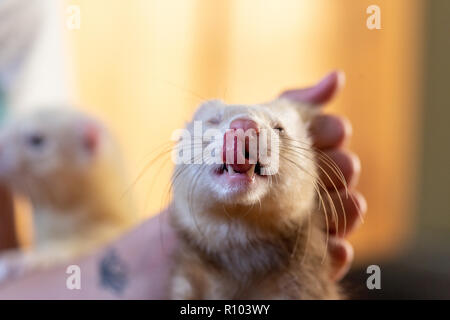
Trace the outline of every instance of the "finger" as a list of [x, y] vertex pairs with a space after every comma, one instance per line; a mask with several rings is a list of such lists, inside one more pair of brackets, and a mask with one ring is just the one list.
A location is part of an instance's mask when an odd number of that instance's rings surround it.
[[354, 187], [357, 184], [361, 170], [361, 166], [359, 158], [352, 152], [340, 149], [332, 149], [318, 155], [318, 165], [320, 165], [319, 173], [320, 179], [329, 190], [330, 191], [334, 191], [344, 189], [346, 184], [348, 188]]
[[298, 89], [288, 90], [281, 94], [281, 97], [290, 99], [294, 101], [301, 102], [313, 105], [319, 106], [324, 104], [328, 102], [344, 84], [345, 80], [345, 76], [343, 72], [337, 71], [333, 71], [324, 77], [319, 83], [312, 87], [303, 89]]
[[352, 245], [348, 241], [344, 239], [335, 237], [330, 237], [328, 245], [328, 251], [330, 255], [331, 261], [332, 270], [330, 275], [332, 280], [337, 281], [341, 280], [347, 273], [350, 268], [351, 264], [353, 260], [354, 253]]
[[[325, 203], [325, 210], [322, 205], [321, 210], [328, 222], [327, 226], [330, 234], [339, 236], [340, 237], [344, 237], [350, 233], [363, 222], [364, 216], [367, 210], [367, 204], [365, 198], [358, 192], [350, 190], [347, 197], [345, 190], [341, 190], [339, 193], [333, 192], [329, 192], [332, 204], [330, 204], [326, 195], [321, 195]], [[335, 209], [333, 211], [333, 204]]]
[[346, 118], [340, 117], [333, 115], [318, 115], [312, 122], [310, 128], [310, 133], [313, 140], [313, 144], [316, 148], [321, 149], [335, 148], [340, 146], [351, 137], [352, 133], [352, 127], [350, 123]]

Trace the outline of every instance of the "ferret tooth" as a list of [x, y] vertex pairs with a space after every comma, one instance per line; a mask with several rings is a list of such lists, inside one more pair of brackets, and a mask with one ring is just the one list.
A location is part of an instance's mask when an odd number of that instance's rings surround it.
[[248, 171], [247, 170], [247, 174], [251, 179], [255, 173], [255, 170], [256, 164], [252, 164], [252, 165]]
[[231, 175], [235, 173], [235, 172], [232, 167], [231, 165], [227, 165], [228, 173]]

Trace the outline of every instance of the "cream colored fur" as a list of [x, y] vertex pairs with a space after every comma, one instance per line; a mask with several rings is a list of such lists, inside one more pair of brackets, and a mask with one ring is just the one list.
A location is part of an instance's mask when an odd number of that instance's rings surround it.
[[[171, 209], [172, 221], [181, 239], [181, 248], [177, 253], [172, 288], [172, 299], [333, 299], [339, 297], [337, 287], [329, 278], [329, 262], [326, 256], [325, 236], [322, 230], [322, 218], [318, 212], [316, 191], [317, 173], [315, 157], [308, 132], [308, 126], [315, 113], [307, 106], [295, 104], [287, 100], [276, 100], [268, 104], [255, 106], [237, 105], [226, 105], [220, 101], [209, 101], [198, 109], [193, 120], [203, 120], [203, 130], [215, 128], [225, 132], [235, 118], [251, 118], [262, 128], [272, 131], [275, 125], [283, 125], [284, 131], [281, 136], [280, 163], [279, 171], [274, 175], [263, 179], [258, 177], [250, 189], [242, 193], [236, 193], [225, 185], [219, 183], [213, 174], [218, 165], [177, 165], [173, 181], [174, 194]], [[294, 153], [284, 150], [290, 142], [298, 147]], [[186, 126], [193, 133], [193, 121]]]

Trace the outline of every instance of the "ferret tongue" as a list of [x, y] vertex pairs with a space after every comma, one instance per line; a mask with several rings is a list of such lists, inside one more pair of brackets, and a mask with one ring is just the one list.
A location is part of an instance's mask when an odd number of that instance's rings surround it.
[[256, 165], [255, 164], [251, 164], [245, 163], [247, 164], [232, 164], [228, 165], [228, 168], [229, 174], [233, 175], [237, 174], [240, 175], [245, 175], [252, 180], [254, 179], [255, 175], [255, 169]]
[[247, 163], [243, 164], [230, 164], [230, 165], [233, 169], [234, 172], [239, 173], [247, 173], [254, 165]]

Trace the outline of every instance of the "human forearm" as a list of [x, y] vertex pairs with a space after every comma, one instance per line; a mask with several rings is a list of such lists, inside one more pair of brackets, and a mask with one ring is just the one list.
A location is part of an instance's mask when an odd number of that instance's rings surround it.
[[[0, 286], [0, 299], [136, 299], [159, 299], [167, 297], [167, 287], [170, 271], [170, 253], [174, 245], [175, 240], [166, 220], [166, 214], [162, 214], [147, 221], [138, 227], [132, 230], [119, 239], [90, 256], [75, 262], [38, 272], [33, 273]], [[71, 275], [66, 273], [68, 265], [76, 265], [80, 267], [81, 281], [81, 289], [67, 289], [66, 282]]]

